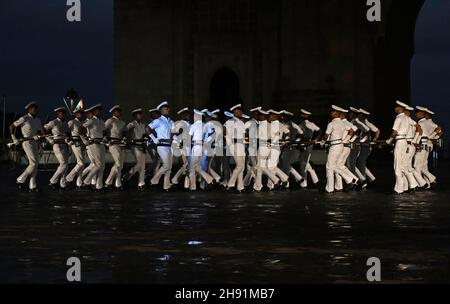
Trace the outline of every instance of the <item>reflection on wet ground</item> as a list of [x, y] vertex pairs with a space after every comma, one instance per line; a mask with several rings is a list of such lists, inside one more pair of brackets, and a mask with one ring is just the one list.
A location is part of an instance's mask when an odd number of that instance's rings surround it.
[[[313, 190], [302, 192], [280, 192], [238, 195], [222, 192], [191, 193], [179, 192], [165, 194], [154, 192], [143, 193], [133, 192], [100, 194], [84, 192], [52, 192], [48, 189], [42, 194], [16, 193], [13, 183], [16, 170], [3, 166], [0, 174], [6, 185], [1, 188], [0, 223], [0, 282], [65, 282], [67, 257], [78, 256], [82, 263], [82, 277], [84, 282], [201, 283], [325, 283], [366, 282], [366, 260], [371, 256], [380, 257], [382, 264], [382, 278], [384, 282], [450, 282], [450, 215], [448, 166], [440, 166], [440, 188], [432, 192], [395, 196], [391, 194], [392, 173], [390, 168], [376, 170], [380, 180], [374, 188], [366, 192], [343, 193], [328, 195]], [[46, 172], [40, 176], [43, 183]]]

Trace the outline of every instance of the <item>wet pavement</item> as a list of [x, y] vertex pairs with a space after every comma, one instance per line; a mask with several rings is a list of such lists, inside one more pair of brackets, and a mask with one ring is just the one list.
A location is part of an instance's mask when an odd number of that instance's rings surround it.
[[[73, 256], [81, 258], [83, 282], [93, 283], [327, 283], [366, 282], [366, 260], [373, 256], [381, 259], [383, 283], [450, 282], [450, 165], [445, 163], [437, 169], [441, 184], [436, 190], [398, 196], [391, 194], [393, 181], [392, 170], [386, 166], [379, 166], [375, 171], [380, 180], [367, 192], [341, 193], [330, 195], [311, 190], [238, 195], [219, 191], [194, 193], [125, 192], [121, 193], [55, 192], [45, 188], [42, 194], [17, 193], [14, 186], [14, 178], [19, 170], [7, 165], [0, 166], [0, 176], [2, 180], [0, 211], [0, 282], [19, 283], [39, 283], [66, 282], [66, 260]], [[40, 183], [44, 183], [50, 172], [40, 174]]]

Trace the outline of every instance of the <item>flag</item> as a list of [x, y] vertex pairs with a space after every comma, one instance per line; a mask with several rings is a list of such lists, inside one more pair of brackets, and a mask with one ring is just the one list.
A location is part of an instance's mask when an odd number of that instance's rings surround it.
[[84, 108], [84, 103], [82, 99], [80, 99], [80, 100], [76, 107], [75, 106], [75, 110], [85, 109]]

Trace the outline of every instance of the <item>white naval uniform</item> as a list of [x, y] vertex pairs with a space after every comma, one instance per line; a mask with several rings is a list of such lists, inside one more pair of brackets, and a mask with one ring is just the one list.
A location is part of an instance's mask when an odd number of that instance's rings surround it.
[[244, 186], [246, 187], [250, 186], [252, 180], [255, 182], [258, 166], [257, 153], [258, 155], [258, 127], [259, 121], [253, 118], [245, 123], [245, 130], [248, 131], [248, 136], [249, 140], [247, 152], [248, 152], [247, 168], [247, 172], [244, 178]]
[[149, 124], [149, 128], [155, 131], [158, 142], [157, 145], [157, 152], [159, 156], [162, 163], [161, 167], [157, 170], [152, 179], [151, 182], [152, 185], [157, 185], [159, 182], [161, 177], [164, 176], [163, 189], [167, 190], [171, 188], [170, 176], [172, 167], [173, 157], [171, 149], [171, 145], [172, 133], [174, 125], [173, 121], [168, 117], [162, 116], [154, 120]]
[[[311, 146], [305, 147], [305, 151], [301, 151], [300, 156], [300, 173], [303, 178], [301, 185], [302, 188], [306, 188], [308, 185], [308, 173], [310, 176], [313, 184], [317, 184], [319, 181], [317, 174], [310, 164], [310, 160], [312, 149], [313, 151], [313, 146], [309, 145]], [[309, 120], [305, 120], [300, 124], [304, 128], [303, 132], [304, 136], [308, 134], [307, 140], [312, 140], [313, 138], [314, 132], [319, 132], [320, 128], [315, 124]]]
[[127, 179], [130, 180], [137, 172], [139, 177], [138, 183], [138, 187], [142, 187], [145, 186], [145, 177], [146, 155], [146, 150], [144, 146], [144, 136], [146, 135], [145, 124], [141, 122], [137, 122], [136, 120], [127, 125], [127, 130], [129, 133], [130, 139], [135, 143], [131, 149], [136, 159], [136, 163], [134, 167], [129, 171], [127, 175]]
[[[294, 154], [295, 156], [295, 151], [294, 151], [290, 149], [282, 153], [285, 154], [281, 157], [283, 165], [282, 166], [283, 170], [288, 176], [292, 175], [297, 182], [300, 182], [300, 186], [303, 182], [303, 178], [299, 172], [293, 167], [292, 168], [293, 158]], [[304, 132], [299, 125], [292, 121], [289, 122], [285, 124], [283, 124], [286, 132], [286, 133], [290, 130], [289, 125], [291, 125], [291, 128], [295, 130], [296, 135], [300, 135], [300, 136], [304, 134]], [[293, 138], [293, 134], [291, 133], [290, 143], [295, 143], [297, 139], [298, 138]]]
[[[351, 147], [347, 146], [348, 144], [352, 143], [352, 140], [358, 136], [354, 134], [352, 138], [347, 138], [347, 135], [350, 130], [353, 130], [355, 133], [358, 129], [358, 127], [350, 122], [345, 118], [341, 120], [345, 127], [344, 137], [342, 139], [343, 146], [342, 151], [338, 158], [337, 163], [338, 166], [346, 175], [351, 177], [353, 181], [359, 180], [357, 176], [351, 172], [351, 170], [346, 166], [348, 158], [352, 151]], [[342, 176], [336, 172], [335, 175], [335, 190], [339, 191], [343, 190]]]
[[196, 120], [190, 127], [189, 135], [192, 137], [192, 148], [190, 158], [190, 168], [189, 172], [190, 188], [192, 191], [196, 190], [196, 176], [198, 173], [207, 184], [211, 184], [213, 181], [213, 177], [201, 169], [201, 161], [203, 154], [203, 131], [204, 125], [202, 120]]
[[183, 176], [185, 177], [184, 182], [184, 188], [189, 188], [189, 175], [188, 177], [189, 162], [188, 158], [190, 154], [191, 148], [191, 141], [189, 133], [190, 128], [190, 124], [187, 120], [176, 121], [174, 128], [174, 132], [177, 133], [182, 132], [182, 133], [174, 137], [174, 144], [178, 145], [179, 150], [182, 163], [180, 168], [172, 178], [171, 183], [177, 186], [181, 177]]
[[89, 138], [91, 142], [89, 146], [90, 154], [91, 152], [92, 161], [90, 169], [85, 179], [84, 180], [84, 184], [87, 185], [91, 184], [95, 179], [95, 186], [97, 190], [101, 190], [103, 187], [103, 180], [105, 165], [105, 157], [106, 151], [105, 146], [101, 142], [103, 139], [103, 134], [105, 130], [105, 123], [100, 119], [95, 116], [93, 118], [88, 120], [84, 122], [83, 126], [88, 130]]
[[37, 184], [36, 180], [38, 169], [39, 159], [38, 144], [33, 138], [38, 132], [42, 130], [42, 127], [40, 119], [34, 117], [30, 114], [26, 114], [28, 115], [23, 116], [13, 123], [16, 128], [20, 127], [22, 134], [24, 138], [30, 140], [25, 140], [22, 144], [23, 149], [27, 157], [28, 161], [28, 165], [24, 172], [17, 178], [17, 183], [22, 184], [26, 182], [27, 178], [29, 178], [29, 187], [31, 191], [37, 188]]
[[339, 175], [343, 178], [345, 182], [349, 184], [353, 182], [353, 177], [348, 174], [348, 168], [346, 171], [346, 167], [339, 163], [339, 158], [343, 152], [344, 145], [342, 140], [346, 135], [348, 128], [340, 118], [335, 118], [329, 123], [327, 127], [326, 132], [329, 136], [328, 141], [330, 142], [330, 146], [328, 154], [326, 168], [327, 176], [327, 180], [326, 191], [330, 193], [334, 192], [335, 188], [335, 175]]
[[405, 183], [405, 171], [406, 173], [405, 162], [406, 155], [408, 148], [408, 134], [411, 124], [410, 118], [403, 113], [398, 114], [394, 122], [393, 130], [397, 132], [394, 153], [394, 169], [396, 180], [394, 191], [399, 194], [403, 193], [408, 186]]
[[122, 171], [124, 163], [124, 152], [121, 146], [121, 142], [123, 138], [125, 127], [125, 122], [114, 115], [105, 122], [105, 128], [108, 134], [109, 140], [113, 142], [109, 144], [108, 149], [113, 159], [114, 163], [107, 178], [105, 182], [106, 186], [110, 187], [114, 184], [115, 187], [118, 188], [122, 187]]
[[222, 126], [219, 122], [214, 120], [209, 120], [204, 126], [204, 133], [203, 137], [204, 143], [203, 160], [202, 169], [210, 175], [211, 175], [216, 182], [220, 182], [221, 177], [213, 168], [213, 164], [214, 158], [220, 155], [224, 152], [217, 153], [220, 151], [219, 150], [223, 151], [223, 133]]
[[[429, 156], [433, 148], [433, 144], [432, 140], [436, 138], [431, 138], [433, 134], [438, 127], [438, 125], [433, 122], [432, 119], [428, 119], [424, 118], [419, 121], [419, 125], [420, 125], [423, 131], [421, 142], [421, 150], [416, 153], [414, 161], [414, 175], [416, 178], [423, 177], [428, 185], [433, 183], [436, 181], [436, 177], [431, 173], [429, 172], [428, 165]], [[423, 184], [419, 186], [424, 186]]]
[[258, 127], [258, 137], [259, 141], [257, 159], [257, 169], [255, 181], [254, 186], [254, 191], [261, 191], [263, 186], [262, 183], [262, 174], [266, 175], [271, 181], [274, 185], [279, 183], [280, 179], [276, 175], [276, 174], [269, 169], [268, 161], [270, 157], [271, 153], [270, 144], [270, 122], [264, 120], [259, 122]]
[[[372, 149], [369, 142], [370, 136], [365, 142], [361, 144], [361, 149], [360, 154], [358, 158], [357, 164], [357, 168], [358, 170], [364, 178], [361, 180], [366, 181], [368, 181], [367, 180], [371, 182], [375, 181], [376, 178], [368, 168], [367, 165], [367, 160], [371, 153]], [[367, 119], [366, 118], [363, 122], [369, 129], [370, 131], [374, 133], [378, 132], [378, 128], [374, 125]]]
[[68, 122], [68, 127], [70, 131], [71, 135], [71, 142], [70, 146], [72, 150], [73, 155], [75, 156], [76, 164], [66, 177], [66, 181], [71, 183], [77, 177], [76, 183], [77, 187], [81, 187], [83, 183], [82, 177], [82, 173], [84, 169], [85, 165], [85, 154], [81, 138], [81, 134], [82, 122], [76, 118]]
[[408, 191], [410, 189], [414, 189], [420, 185], [423, 186], [427, 183], [423, 178], [418, 176], [419, 180], [414, 176], [415, 171], [412, 164], [414, 156], [416, 152], [416, 148], [414, 140], [415, 139], [417, 122], [410, 117], [408, 117], [410, 124], [408, 129], [407, 136], [408, 147], [404, 159], [403, 157], [404, 163], [404, 191]]
[[244, 184], [245, 156], [245, 145], [244, 141], [245, 135], [245, 123], [240, 119], [236, 117], [230, 119], [225, 123], [226, 133], [225, 139], [226, 143], [235, 162], [236, 166], [232, 173], [227, 186], [228, 188], [232, 188], [236, 187], [236, 191], [240, 191], [244, 190]]
[[53, 151], [55, 156], [59, 163], [59, 165], [50, 180], [50, 184], [54, 185], [59, 183], [61, 188], [65, 188], [67, 186], [66, 181], [66, 177], [68, 166], [68, 161], [69, 155], [68, 146], [66, 142], [66, 135], [69, 131], [66, 123], [58, 118], [57, 118], [44, 125], [44, 129], [48, 132], [51, 132], [52, 136], [52, 140], [49, 142], [53, 144]]
[[[270, 147], [270, 155], [267, 162], [267, 166], [269, 171], [273, 172], [280, 181], [284, 183], [287, 183], [289, 179], [288, 175], [284, 173], [278, 165], [280, 160], [281, 150], [279, 142], [283, 138], [284, 134], [289, 134], [289, 129], [283, 124], [277, 120], [269, 123], [269, 127], [270, 133], [269, 131]], [[271, 191], [276, 185], [270, 177], [267, 185]]]

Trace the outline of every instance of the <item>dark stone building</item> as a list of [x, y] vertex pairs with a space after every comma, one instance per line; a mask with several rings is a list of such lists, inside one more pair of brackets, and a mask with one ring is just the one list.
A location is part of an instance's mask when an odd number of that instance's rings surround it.
[[391, 110], [395, 98], [409, 101], [410, 89], [410, 61], [414, 51], [414, 31], [416, 19], [424, 0], [382, 0], [382, 22], [369, 23], [366, 17], [368, 7], [365, 0], [141, 0], [135, 1], [115, 0], [115, 98], [128, 109], [140, 106], [148, 109], [163, 100], [169, 100], [176, 109], [185, 106], [226, 108], [240, 97], [247, 108], [259, 105], [266, 107], [284, 108], [297, 112], [301, 107], [305, 107], [320, 115], [326, 115], [330, 103], [361, 106], [373, 111], [382, 127], [389, 125], [392, 117]]

